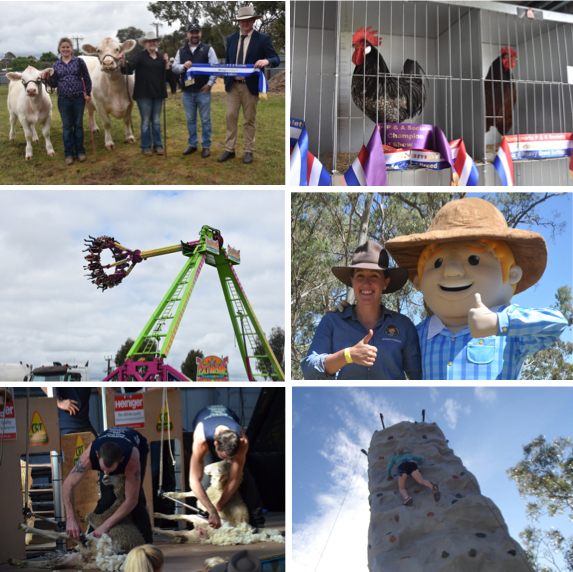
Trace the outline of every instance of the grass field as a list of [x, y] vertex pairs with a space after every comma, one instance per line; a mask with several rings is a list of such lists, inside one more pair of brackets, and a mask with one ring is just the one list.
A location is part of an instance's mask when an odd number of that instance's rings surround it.
[[285, 95], [269, 94], [267, 99], [260, 99], [257, 110], [257, 125], [254, 161], [251, 165], [243, 165], [243, 145], [242, 112], [239, 118], [239, 132], [237, 142], [237, 158], [219, 164], [216, 159], [225, 149], [226, 120], [225, 92], [212, 92], [211, 118], [212, 122], [211, 156], [204, 160], [201, 155], [199, 118], [199, 152], [186, 157], [181, 154], [187, 147], [188, 132], [180, 92], [166, 99], [167, 137], [167, 158], [159, 156], [145, 157], [140, 149], [140, 117], [136, 106], [132, 118], [136, 144], [125, 144], [123, 121], [112, 119], [112, 135], [115, 145], [115, 151], [106, 151], [104, 144], [104, 136], [101, 118], [97, 117], [100, 133], [94, 133], [97, 158], [94, 158], [87, 111], [84, 112], [84, 134], [87, 161], [81, 164], [76, 161], [69, 167], [65, 165], [61, 120], [57, 107], [57, 93], [52, 94], [53, 115], [51, 126], [51, 139], [56, 155], [50, 158], [45, 151], [45, 142], [40, 129], [36, 128], [40, 141], [33, 144], [33, 159], [25, 161], [25, 137], [19, 121], [16, 130], [16, 141], [9, 142], [9, 117], [7, 106], [8, 86], [0, 86], [0, 169], [3, 185], [252, 185], [285, 185]]

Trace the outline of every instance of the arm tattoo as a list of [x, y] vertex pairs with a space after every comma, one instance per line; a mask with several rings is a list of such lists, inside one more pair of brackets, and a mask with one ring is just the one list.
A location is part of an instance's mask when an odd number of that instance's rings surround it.
[[136, 482], [139, 482], [141, 474], [141, 473], [139, 470], [134, 473], [134, 478]]
[[77, 462], [73, 469], [70, 473], [77, 473], [84, 472], [88, 469], [88, 465], [87, 462], [81, 460], [81, 457]]

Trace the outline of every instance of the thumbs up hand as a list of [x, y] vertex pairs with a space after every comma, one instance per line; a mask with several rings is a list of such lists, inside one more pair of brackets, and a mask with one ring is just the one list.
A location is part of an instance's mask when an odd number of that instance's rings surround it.
[[373, 335], [373, 331], [369, 329], [369, 333], [357, 344], [350, 350], [353, 362], [362, 365], [369, 367], [373, 366], [377, 355], [377, 348], [368, 344]]
[[480, 338], [498, 334], [499, 324], [497, 314], [493, 312], [483, 304], [480, 293], [475, 293], [475, 307], [470, 309], [468, 315], [468, 325], [472, 338]]

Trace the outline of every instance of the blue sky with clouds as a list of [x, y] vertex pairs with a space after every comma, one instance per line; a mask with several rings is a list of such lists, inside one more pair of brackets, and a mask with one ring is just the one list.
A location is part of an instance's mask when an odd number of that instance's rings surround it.
[[[294, 387], [292, 399], [293, 427], [292, 447], [293, 453], [292, 501], [293, 511], [293, 568], [299, 572], [325, 572], [335, 570], [367, 571], [367, 534], [369, 519], [367, 469], [367, 457], [360, 452], [361, 447], [368, 450], [372, 433], [381, 428], [379, 413], [384, 413], [386, 428], [401, 421], [421, 421], [421, 410], [426, 409], [426, 422], [437, 422], [454, 452], [477, 478], [483, 495], [490, 497], [500, 509], [514, 540], [526, 525], [525, 500], [520, 498], [515, 484], [505, 472], [522, 458], [522, 447], [541, 434], [550, 440], [558, 436], [572, 436], [571, 411], [573, 388], [560, 387], [528, 388], [461, 388], [451, 387], [429, 388]], [[547, 530], [553, 525], [567, 535], [573, 534], [573, 524], [565, 516], [540, 521]]]

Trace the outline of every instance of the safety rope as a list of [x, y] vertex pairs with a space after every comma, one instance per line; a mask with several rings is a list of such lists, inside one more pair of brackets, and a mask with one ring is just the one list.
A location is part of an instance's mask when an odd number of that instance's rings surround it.
[[2, 413], [2, 438], [0, 444], [0, 465], [1, 467], [3, 456], [3, 450], [5, 429], [5, 425], [6, 409], [8, 398], [8, 393], [12, 393], [12, 400], [15, 393], [10, 392], [10, 388], [6, 388], [6, 393], [4, 399], [4, 405]]
[[355, 475], [359, 460], [359, 454], [357, 457], [352, 476], [349, 484], [341, 504], [340, 505], [337, 515], [330, 531], [327, 539], [320, 556], [316, 566], [314, 570], [317, 570], [325, 550], [338, 519], [343, 505], [346, 499], [348, 493], [350, 489]]
[[[167, 387], [163, 386], [163, 396], [161, 410], [161, 433], [160, 456], [159, 486], [159, 497], [163, 492], [162, 486], [163, 480], [163, 462], [164, 440], [164, 432], [165, 420], [163, 416], [163, 411], [166, 410], [168, 421], [170, 418], [169, 407], [167, 397]], [[176, 461], [172, 452], [171, 441], [170, 426], [168, 422], [167, 427], [169, 447], [172, 464], [175, 465]]]
[[29, 482], [28, 476], [29, 470], [29, 437], [30, 423], [29, 419], [30, 405], [30, 390], [29, 386], [26, 390], [26, 427], [25, 431], [26, 439], [26, 457], [25, 480], [25, 503], [26, 509], [28, 506]]
[[160, 456], [159, 484], [159, 494], [161, 494], [163, 489], [162, 490], [163, 474], [163, 458], [164, 436], [164, 426], [163, 411], [165, 407], [167, 387], [163, 386], [162, 400], [161, 413], [161, 433]]

